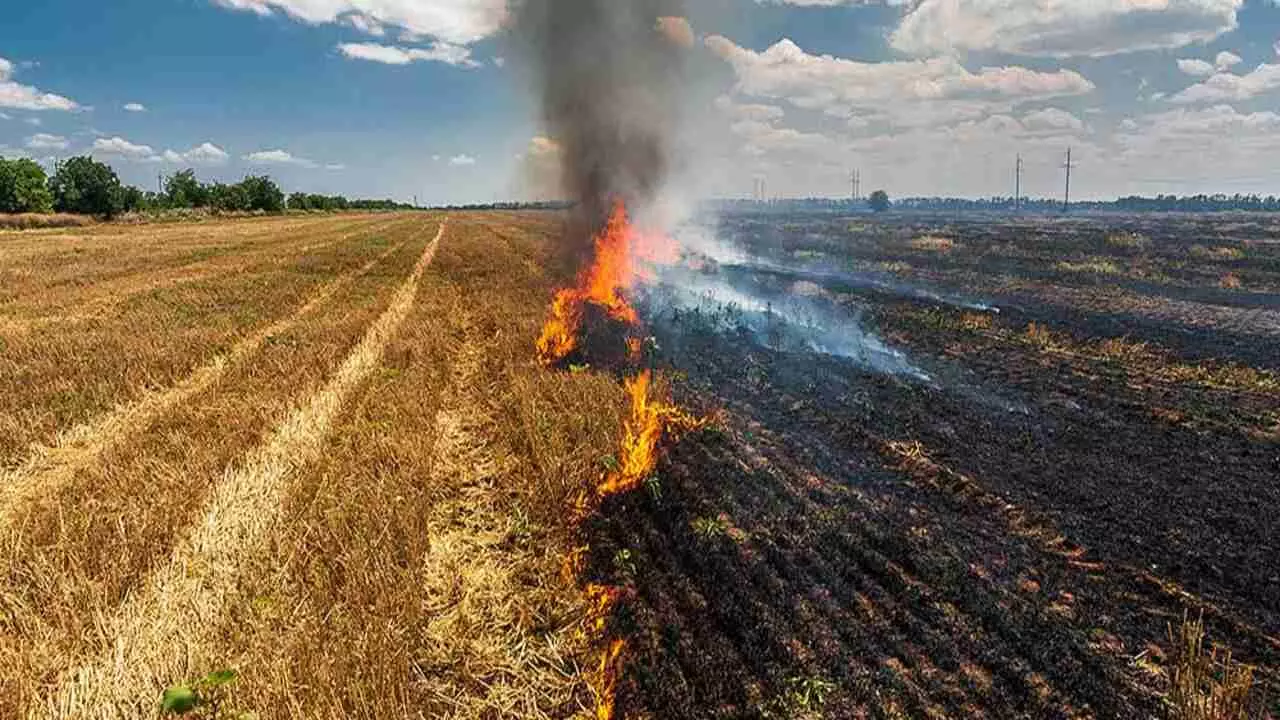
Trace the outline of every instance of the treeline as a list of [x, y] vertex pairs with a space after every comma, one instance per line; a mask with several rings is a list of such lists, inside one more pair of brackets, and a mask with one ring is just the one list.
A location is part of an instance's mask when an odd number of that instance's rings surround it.
[[[1159, 195], [1152, 197], [1130, 196], [1108, 201], [1071, 201], [1068, 210], [1074, 212], [1214, 212], [1236, 211], [1280, 212], [1280, 197], [1251, 194], [1202, 194], [1191, 196]], [[1015, 198], [1011, 196], [976, 199], [933, 197], [914, 197], [895, 200], [891, 204], [894, 210], [932, 212], [973, 212], [1050, 214], [1063, 212], [1064, 206], [1062, 199], [1044, 198]], [[873, 209], [867, 201], [853, 201], [847, 198], [786, 198], [763, 201], [730, 199], [711, 202], [713, 208], [727, 210], [785, 212], [803, 211], [837, 213], [865, 212]]]
[[173, 174], [165, 180], [162, 192], [145, 191], [122, 183], [113, 168], [86, 155], [58, 162], [51, 177], [38, 163], [28, 159], [0, 160], [0, 213], [30, 213], [45, 214], [53, 212], [92, 215], [110, 218], [122, 213], [186, 209], [205, 209], [223, 212], [281, 212], [285, 210], [384, 210], [409, 209], [413, 206], [389, 200], [354, 200], [339, 196], [295, 193], [287, 197], [271, 177], [251, 175], [236, 183], [202, 183], [190, 169]]
[[[1214, 212], [1235, 211], [1280, 212], [1280, 199], [1273, 195], [1264, 197], [1256, 194], [1202, 194], [1191, 196], [1161, 195], [1152, 197], [1128, 196], [1109, 201], [1072, 201], [1066, 209], [1073, 211], [1126, 212]], [[973, 211], [1010, 212], [1018, 210], [1036, 213], [1060, 212], [1065, 208], [1062, 199], [997, 197], [982, 199], [936, 198], [906, 198], [895, 202], [895, 208], [902, 209], [937, 211]]]

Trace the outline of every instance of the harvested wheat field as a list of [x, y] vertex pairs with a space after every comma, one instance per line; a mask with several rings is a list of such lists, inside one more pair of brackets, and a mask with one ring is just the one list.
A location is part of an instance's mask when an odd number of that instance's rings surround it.
[[94, 228], [88, 231], [11, 234], [0, 238], [3, 451], [0, 479], [0, 717], [150, 717], [159, 709], [163, 689], [230, 668], [238, 674], [225, 705], [267, 717], [562, 717], [593, 709], [583, 603], [563, 579], [551, 488], [563, 496], [616, 442], [624, 399], [615, 382], [591, 376], [541, 381], [530, 348], [539, 326], [553, 282], [537, 261], [547, 251], [548, 223], [502, 217], [407, 214], [237, 221], [191, 227]]
[[[1275, 528], [1276, 369], [1240, 351], [1204, 359], [1171, 342], [1178, 319], [1115, 337], [1073, 269], [1049, 275], [1006, 258], [1066, 251], [987, 224], [930, 229], [892, 220], [856, 226], [791, 217], [792, 231], [750, 215], [724, 215], [716, 232], [754, 253], [757, 263], [713, 263], [685, 251], [642, 287], [609, 275], [610, 244], [633, 238], [621, 206], [597, 239], [597, 262], [584, 274], [561, 251], [568, 217], [554, 213], [409, 213], [236, 220], [192, 226], [113, 227], [1, 234], [0, 567], [0, 718], [149, 718], [191, 691], [201, 716], [277, 718], [533, 718], [1266, 717], [1280, 683]], [[677, 304], [677, 287], [712, 283], [770, 301], [764, 314], [730, 303]], [[1145, 294], [1153, 318], [1178, 292], [1218, 294], [1213, 267]], [[1275, 278], [1271, 254], [1233, 261], [1260, 302]], [[832, 309], [816, 352], [815, 325], [792, 321], [792, 302]], [[1101, 238], [1089, 247], [1118, 265], [1135, 250]], [[864, 354], [833, 350], [832, 329], [856, 341]], [[1057, 297], [1058, 305], [1018, 302], [1029, 294]], [[1075, 227], [1062, 242], [1107, 230]]]

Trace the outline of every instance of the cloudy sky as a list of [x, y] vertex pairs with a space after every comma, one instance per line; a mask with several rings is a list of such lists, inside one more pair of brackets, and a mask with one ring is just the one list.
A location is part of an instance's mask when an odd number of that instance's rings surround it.
[[[1272, 0], [699, 0], [690, 3], [688, 26], [667, 24], [675, 52], [688, 53], [683, 132], [675, 142], [679, 187], [692, 194], [747, 197], [760, 177], [774, 196], [847, 194], [850, 169], [861, 169], [864, 189], [884, 188], [894, 195], [1010, 195], [1015, 154], [1025, 157], [1024, 187], [1029, 194], [1059, 193], [1065, 149], [1072, 146], [1080, 197], [1221, 191], [1280, 194], [1280, 5]], [[446, 203], [546, 194], [535, 173], [555, 155], [554, 140], [543, 137], [518, 53], [508, 46], [504, 0], [13, 0], [0, 27], [0, 155], [53, 159], [87, 152], [110, 162], [128, 182], [154, 188], [158, 175], [191, 166], [208, 178], [235, 179], [249, 172], [268, 172], [293, 189]]]

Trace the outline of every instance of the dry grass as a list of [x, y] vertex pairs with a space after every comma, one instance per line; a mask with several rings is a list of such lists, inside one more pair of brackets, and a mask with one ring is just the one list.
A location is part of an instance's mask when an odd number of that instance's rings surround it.
[[53, 228], [80, 227], [92, 225], [96, 222], [93, 218], [87, 216], [61, 213], [55, 214], [22, 213], [18, 214], [0, 214], [0, 230], [23, 230]]
[[[242, 458], [287, 418], [300, 401], [318, 392], [390, 300], [394, 286], [402, 282], [429, 237], [411, 242], [336, 294], [322, 312], [307, 316], [290, 329], [269, 338], [252, 358], [230, 369], [207, 391], [170, 409], [133, 436], [103, 451], [98, 461], [79, 470], [59, 487], [36, 497], [20, 518], [0, 538], [0, 716], [17, 715], [19, 708], [38, 702], [44, 685], [67, 668], [92, 661], [111, 640], [112, 628], [104, 621], [126, 595], [137, 590], [150, 570], [163, 564], [228, 469], [244, 464]], [[328, 273], [358, 267], [386, 251], [386, 242], [366, 240], [348, 247], [342, 262], [328, 266]], [[420, 234], [419, 222], [400, 229], [409, 238]], [[276, 296], [277, 312], [289, 312], [291, 304]], [[270, 283], [260, 283], [252, 289], [265, 294]], [[253, 302], [249, 292], [238, 301]]]
[[943, 253], [951, 251], [955, 247], [955, 242], [951, 238], [939, 236], [927, 235], [912, 239], [908, 245], [915, 250], [925, 252], [939, 252]]
[[1250, 716], [1250, 694], [1253, 684], [1253, 668], [1233, 663], [1230, 651], [1221, 651], [1216, 647], [1208, 652], [1204, 651], [1205, 632], [1202, 618], [1192, 619], [1186, 614], [1177, 630], [1171, 625], [1168, 630], [1171, 649], [1169, 679], [1169, 691], [1166, 697], [1170, 720], [1248, 720]]
[[[106, 294], [66, 293], [34, 281], [16, 285], [20, 298], [4, 306], [6, 310], [61, 302], [74, 303], [60, 312], [89, 317], [79, 322], [34, 322], [28, 317], [26, 330], [6, 332], [5, 314], [0, 319], [0, 468], [12, 467], [33, 443], [45, 446], [60, 445], [59, 434], [73, 427], [94, 422], [110, 409], [144, 401], [150, 391], [171, 387], [228, 352], [244, 337], [319, 289], [333, 275], [355, 270], [386, 243], [380, 226], [342, 224], [312, 228], [320, 233], [288, 233], [284, 240], [245, 239], [242, 251], [257, 258], [228, 257], [223, 273], [177, 282], [163, 270], [148, 272], [145, 258], [153, 252], [164, 263], [165, 246], [151, 247], [167, 237], [144, 236], [118, 243], [106, 240], [124, 260], [118, 281], [99, 279], [93, 286], [113, 286]], [[45, 256], [28, 255], [26, 264], [0, 269], [0, 274], [45, 276]], [[10, 331], [19, 319], [8, 315]], [[96, 245], [95, 235], [84, 242]]]
[[[161, 687], [228, 666], [240, 672], [231, 703], [265, 718], [428, 717], [486, 718], [564, 717], [587, 712], [592, 698], [578, 659], [585, 650], [582, 600], [558, 572], [567, 545], [565, 501], [600, 478], [600, 460], [616, 447], [624, 402], [615, 380], [590, 373], [552, 375], [534, 366], [532, 344], [557, 277], [546, 274], [557, 224], [545, 216], [495, 214], [454, 219], [431, 268], [414, 270], [428, 239], [418, 218], [399, 223], [379, 242], [373, 233], [322, 250], [325, 261], [237, 286], [232, 276], [211, 285], [233, 285], [234, 307], [262, 303], [286, 324], [268, 332], [249, 322], [238, 337], [265, 337], [182, 402], [155, 408], [45, 494], [32, 493], [0, 542], [0, 716], [139, 717], [154, 713]], [[210, 313], [175, 324], [194, 332], [217, 319]], [[30, 394], [18, 411], [44, 401]], [[304, 299], [324, 298], [297, 313]]]
[[49, 708], [51, 716], [133, 717], [146, 711], [168, 679], [184, 677], [200, 665], [242, 577], [242, 571], [277, 529], [281, 497], [290, 478], [317, 456], [343, 403], [380, 362], [383, 351], [412, 307], [422, 273], [433, 258], [436, 246], [435, 240], [423, 252], [409, 277], [400, 285], [390, 303], [323, 388], [308, 398], [277, 427], [265, 444], [255, 449], [242, 464], [219, 481], [188, 535], [180, 540], [170, 560], [149, 578], [139, 592], [132, 596], [106, 624], [109, 641], [102, 655], [73, 672]]
[[1116, 232], [1107, 236], [1106, 241], [1107, 245], [1114, 248], [1129, 250], [1143, 250], [1151, 247], [1151, 241], [1149, 237], [1140, 233], [1132, 232]]
[[1055, 264], [1055, 269], [1063, 272], [1108, 275], [1121, 275], [1125, 272], [1114, 260], [1107, 258], [1095, 257], [1077, 261], [1060, 261]]

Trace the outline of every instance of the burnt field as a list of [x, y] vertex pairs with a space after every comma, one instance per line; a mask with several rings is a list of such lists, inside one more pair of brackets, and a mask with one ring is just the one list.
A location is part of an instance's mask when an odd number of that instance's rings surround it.
[[712, 426], [670, 444], [655, 476], [639, 491], [609, 498], [588, 527], [591, 580], [626, 588], [610, 623], [629, 642], [618, 707], [628, 717], [1159, 717], [1165, 715], [1173, 654], [1168, 632], [1202, 613], [1208, 641], [1256, 669], [1252, 714], [1263, 718], [1280, 708], [1280, 247], [1280, 221], [1266, 217], [1212, 216], [989, 219], [747, 215], [722, 218], [714, 234], [735, 247], [697, 262], [696, 282], [681, 279], [693, 306], [650, 298], [647, 309], [677, 401], [718, 418]]

